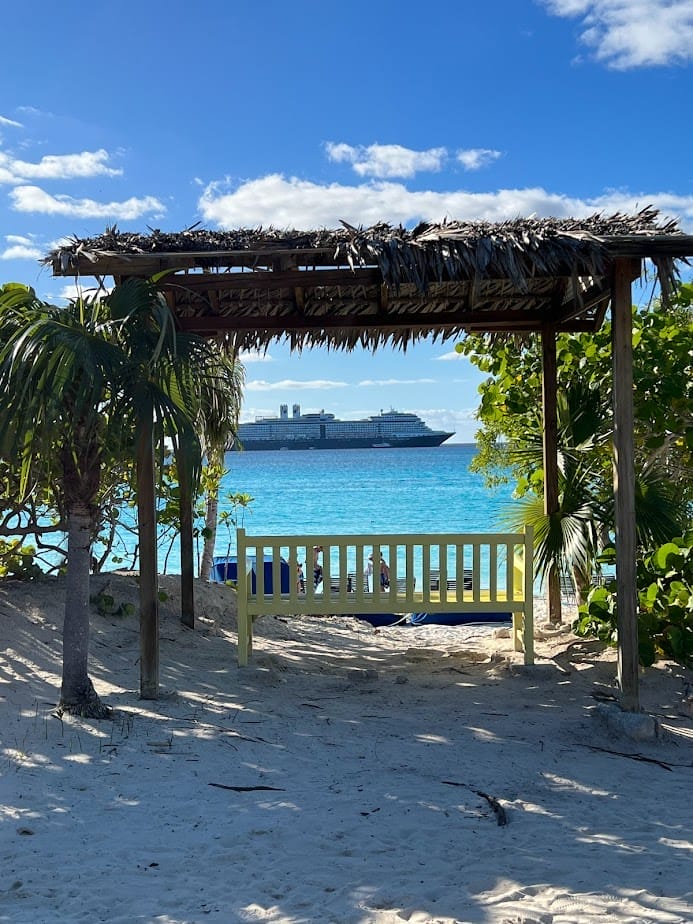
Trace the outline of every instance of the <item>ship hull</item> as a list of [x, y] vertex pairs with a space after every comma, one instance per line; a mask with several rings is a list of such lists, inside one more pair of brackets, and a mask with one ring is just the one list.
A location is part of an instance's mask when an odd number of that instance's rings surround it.
[[292, 451], [330, 449], [385, 449], [431, 447], [439, 446], [453, 435], [452, 433], [444, 433], [386, 440], [381, 436], [358, 438], [332, 438], [326, 437], [321, 439], [297, 438], [283, 440], [279, 439], [256, 440], [250, 439], [242, 440], [240, 447], [236, 441], [231, 449], [241, 449], [245, 451], [277, 451], [288, 450]]

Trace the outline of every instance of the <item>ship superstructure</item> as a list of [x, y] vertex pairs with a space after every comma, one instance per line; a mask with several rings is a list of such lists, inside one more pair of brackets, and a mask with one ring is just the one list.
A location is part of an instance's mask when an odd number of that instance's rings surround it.
[[323, 410], [316, 413], [301, 414], [300, 404], [293, 404], [291, 417], [288, 412], [288, 405], [282, 404], [278, 417], [260, 417], [253, 422], [240, 424], [238, 434], [239, 447], [247, 451], [268, 450], [289, 450], [355, 448], [391, 448], [437, 446], [453, 436], [453, 432], [432, 429], [416, 414], [390, 410], [359, 420], [341, 420]]

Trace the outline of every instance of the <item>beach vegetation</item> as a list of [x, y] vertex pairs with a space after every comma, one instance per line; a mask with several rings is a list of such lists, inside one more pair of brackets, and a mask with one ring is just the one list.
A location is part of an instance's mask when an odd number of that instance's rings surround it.
[[[684, 664], [693, 664], [693, 530], [685, 535], [664, 543], [639, 555], [637, 565], [638, 617], [638, 646], [640, 662], [648, 667], [661, 658], [672, 659]], [[617, 626], [618, 606], [615, 579], [606, 585], [593, 588], [578, 611], [578, 617], [573, 626], [575, 633], [583, 637], [595, 637], [611, 646], [616, 646], [618, 638]], [[602, 558], [612, 564], [615, 553], [613, 546], [604, 551]]]
[[200, 429], [206, 460], [202, 480], [205, 501], [204, 524], [199, 533], [203, 540], [203, 548], [200, 569], [200, 580], [210, 580], [219, 521], [219, 493], [222, 480], [228, 473], [224, 463], [226, 449], [232, 442], [237, 432], [245, 378], [245, 370], [234, 351], [225, 349], [218, 352], [219, 378], [226, 384], [223, 396], [215, 389], [204, 389], [200, 419]]
[[131, 279], [104, 295], [80, 296], [63, 307], [41, 301], [30, 288], [15, 283], [0, 288], [0, 457], [17, 487], [19, 503], [43, 497], [48, 485], [58, 518], [67, 534], [66, 582], [60, 710], [100, 719], [110, 714], [97, 695], [88, 673], [89, 621], [89, 574], [92, 567], [92, 548], [99, 524], [99, 498], [108, 473], [132, 465], [138, 439], [148, 421], [152, 422], [160, 459], [167, 444], [185, 464], [192, 484], [198, 484], [202, 463], [202, 446], [197, 431], [203, 408], [202, 387], [223, 392], [228, 383], [219, 376], [218, 350], [210, 341], [177, 332], [164, 298], [151, 281]]
[[[583, 600], [590, 589], [593, 573], [602, 569], [601, 552], [614, 540], [614, 514], [612, 461], [611, 327], [608, 321], [594, 333], [559, 334], [556, 341], [558, 389], [557, 398], [559, 505], [556, 514], [546, 515], [543, 508], [542, 397], [542, 347], [536, 340], [473, 334], [457, 347], [488, 377], [480, 387], [478, 453], [471, 467], [493, 483], [514, 477], [516, 503], [507, 512], [507, 522], [515, 528], [531, 523], [536, 537], [535, 559], [537, 575], [544, 580], [551, 569], [570, 573]], [[636, 528], [639, 547], [643, 551], [682, 533], [692, 524], [693, 493], [693, 285], [684, 283], [666, 306], [660, 301], [633, 310]]]
[[[31, 476], [33, 487], [31, 494], [21, 496], [17, 471], [0, 458], [0, 539], [0, 574], [14, 572], [14, 577], [23, 579], [43, 573], [57, 572], [64, 557], [64, 543], [65, 525], [62, 520], [49, 484], [42, 480], [40, 471], [35, 469]], [[32, 550], [33, 563], [37, 566], [38, 570], [16, 568], [16, 553], [19, 548]]]
[[35, 579], [43, 574], [36, 560], [36, 547], [29, 544], [22, 544], [21, 539], [9, 539], [0, 539], [0, 578], [13, 578], [26, 581]]

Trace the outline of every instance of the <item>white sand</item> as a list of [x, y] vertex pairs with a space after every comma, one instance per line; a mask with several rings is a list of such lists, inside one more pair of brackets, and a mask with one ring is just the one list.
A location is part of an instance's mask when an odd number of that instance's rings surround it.
[[[614, 695], [614, 654], [561, 630], [538, 631], [536, 667], [525, 668], [506, 640], [483, 628], [403, 627], [377, 631], [354, 619], [260, 620], [251, 667], [237, 668], [232, 590], [214, 585], [198, 587], [198, 628], [183, 629], [177, 617], [177, 578], [162, 579], [171, 596], [161, 610], [161, 678], [168, 695], [155, 702], [139, 701], [139, 630], [136, 616], [93, 618], [91, 675], [101, 696], [117, 710], [113, 721], [92, 722], [56, 717], [63, 596], [60, 584], [0, 584], [0, 802], [0, 922], [275, 922], [341, 924], [419, 922], [554, 922], [676, 922], [693, 921], [693, 719], [681, 713], [684, 670], [668, 662], [642, 674], [642, 703], [662, 722], [663, 739], [644, 742], [615, 738], [594, 716], [597, 697]], [[134, 579], [122, 575], [110, 577], [115, 602], [138, 599]], [[499, 827], [492, 800], [507, 814], [507, 824]], [[93, 578], [95, 591], [110, 579]]]

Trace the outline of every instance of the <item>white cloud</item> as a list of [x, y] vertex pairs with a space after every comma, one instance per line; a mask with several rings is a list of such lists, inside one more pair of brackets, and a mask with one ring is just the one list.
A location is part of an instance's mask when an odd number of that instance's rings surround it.
[[107, 218], [113, 220], [134, 220], [148, 214], [156, 216], [164, 214], [167, 209], [159, 200], [151, 196], [140, 198], [132, 197], [121, 202], [111, 202], [103, 203], [90, 199], [77, 199], [63, 195], [53, 196], [36, 186], [18, 186], [9, 193], [14, 211], [83, 218]]
[[5, 260], [27, 259], [36, 260], [40, 260], [44, 255], [43, 250], [38, 246], [34, 237], [30, 235], [29, 236], [9, 234], [4, 237], [8, 245], [4, 250], [0, 251], [0, 259]]
[[249, 350], [247, 351], [241, 351], [239, 355], [239, 359], [241, 363], [245, 364], [263, 362], [272, 362], [273, 358], [270, 354], [256, 350]]
[[270, 382], [263, 380], [254, 380], [246, 383], [245, 391], [253, 391], [264, 392], [286, 390], [305, 390], [310, 389], [329, 390], [347, 387], [348, 383], [341, 381], [319, 380], [306, 381], [290, 380], [291, 379], [274, 382]]
[[405, 379], [399, 379], [392, 378], [383, 380], [371, 380], [373, 379], [362, 380], [358, 382], [358, 387], [387, 386], [391, 386], [429, 384], [436, 384], [436, 380], [429, 378]]
[[476, 408], [451, 409], [447, 408], [411, 408], [411, 411], [423, 419], [432, 429], [453, 432], [457, 436], [449, 441], [453, 443], [466, 441], [473, 442], [474, 432], [478, 427], [478, 423], [475, 427]]
[[72, 283], [62, 287], [59, 294], [59, 299], [66, 302], [73, 301], [86, 295], [94, 294], [93, 290], [86, 289], [79, 283]]
[[352, 186], [336, 184], [322, 185], [308, 181], [274, 174], [242, 183], [230, 192], [223, 191], [221, 184], [213, 183], [207, 186], [198, 202], [203, 221], [225, 228], [271, 226], [281, 229], [325, 227], [338, 227], [340, 220], [367, 226], [383, 221], [408, 226], [422, 220], [439, 221], [446, 217], [463, 221], [476, 220], [501, 221], [529, 215], [579, 218], [598, 212], [635, 211], [646, 205], [653, 205], [665, 215], [680, 218], [682, 226], [693, 227], [693, 195], [681, 196], [664, 192], [635, 193], [609, 190], [599, 196], [585, 199], [550, 192], [540, 187], [474, 193], [463, 190], [443, 191], [410, 191], [403, 184], [379, 182]]
[[86, 151], [77, 154], [59, 155], [46, 155], [39, 161], [34, 163], [17, 159], [0, 151], [0, 183], [13, 184], [34, 180], [69, 179], [102, 176], [122, 176], [122, 170], [110, 167], [106, 164], [110, 155], [104, 150], [90, 152]]
[[0, 259], [5, 260], [27, 259], [36, 260], [40, 260], [44, 255], [43, 251], [37, 247], [26, 244], [15, 244], [0, 252]]
[[10, 127], [22, 128], [22, 124], [18, 122], [0, 115], [0, 125], [4, 125]]
[[651, 66], [668, 66], [685, 63], [693, 58], [693, 0], [540, 0], [550, 13], [562, 17], [582, 17], [581, 41], [594, 49], [596, 59], [615, 69], [627, 69]]
[[434, 148], [423, 151], [417, 151], [393, 144], [388, 145], [374, 144], [367, 146], [352, 146], [345, 143], [329, 142], [325, 145], [329, 160], [350, 163], [357, 174], [363, 177], [369, 176], [381, 179], [398, 178], [409, 178], [422, 171], [437, 172], [442, 168], [447, 156], [447, 151], [445, 147]]
[[435, 361], [460, 361], [466, 359], [462, 354], [452, 350], [434, 358]]
[[461, 150], [457, 152], [456, 157], [458, 161], [466, 170], [471, 171], [477, 170], [490, 164], [501, 157], [501, 152], [496, 150], [480, 148], [472, 148], [474, 149]]
[[105, 285], [100, 283], [93, 277], [82, 277], [77, 281], [64, 284], [57, 293], [55, 292], [47, 293], [45, 297], [47, 301], [52, 301], [57, 304], [66, 303], [80, 298], [91, 299], [104, 297], [113, 289], [113, 285]]

